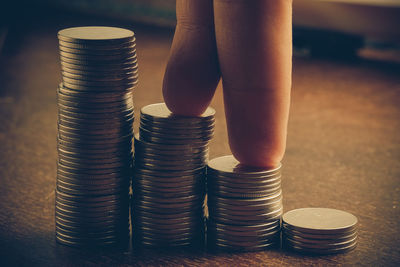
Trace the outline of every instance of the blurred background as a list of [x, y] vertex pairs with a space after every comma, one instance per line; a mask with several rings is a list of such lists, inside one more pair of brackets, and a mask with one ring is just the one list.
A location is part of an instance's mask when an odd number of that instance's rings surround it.
[[[295, 0], [293, 3], [294, 43], [297, 47], [310, 48], [314, 54], [348, 54], [365, 45], [400, 45], [400, 0]], [[3, 1], [3, 7], [2, 26], [0, 38], [0, 46], [4, 42], [7, 28], [16, 21], [25, 21], [29, 17], [39, 14], [48, 15], [46, 11], [60, 11], [68, 13], [78, 13], [82, 15], [92, 15], [165, 27], [175, 27], [175, 0], [60, 0], [47, 0], [23, 1]]]
[[[295, 265], [312, 265], [317, 259], [321, 266], [334, 264], [380, 266], [396, 266], [400, 261], [400, 119], [400, 0], [293, 0], [293, 37], [294, 46], [292, 99], [282, 185], [285, 211], [301, 207], [330, 207], [345, 210], [356, 215], [360, 220], [358, 249], [349, 254], [327, 258], [306, 258], [286, 253], [258, 254], [256, 259], [267, 264], [270, 256], [282, 259], [280, 264]], [[0, 259], [18, 265], [58, 266], [62, 265], [79, 266], [86, 257], [86, 252], [68, 254], [66, 248], [56, 246], [54, 239], [54, 195], [57, 153], [56, 145], [57, 125], [56, 87], [61, 80], [57, 34], [60, 29], [77, 26], [100, 25], [124, 27], [135, 31], [139, 66], [139, 85], [134, 94], [136, 119], [142, 106], [162, 101], [161, 86], [175, 25], [175, 0], [2, 0], [0, 10]], [[215, 136], [210, 145], [210, 158], [230, 154], [227, 136], [222, 91], [219, 85], [211, 105], [217, 110]], [[183, 263], [170, 255], [159, 257], [126, 254], [90, 258], [91, 265], [99, 264], [112, 265], [136, 263], [145, 265], [170, 262]], [[186, 262], [231, 263], [243, 256], [224, 255], [216, 257], [182, 256]], [[139, 123], [135, 119], [135, 132]]]

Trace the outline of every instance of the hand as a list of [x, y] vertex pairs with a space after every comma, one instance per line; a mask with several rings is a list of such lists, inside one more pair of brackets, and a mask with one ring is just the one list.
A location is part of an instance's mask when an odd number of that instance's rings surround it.
[[224, 99], [228, 129], [229, 143], [233, 154], [241, 163], [252, 166], [275, 167], [282, 159], [285, 151], [290, 98], [292, 59], [292, 0], [176, 0], [177, 24], [163, 85], [163, 93], [166, 104], [173, 113], [185, 115], [198, 115], [204, 112], [210, 103], [220, 78], [222, 78]]

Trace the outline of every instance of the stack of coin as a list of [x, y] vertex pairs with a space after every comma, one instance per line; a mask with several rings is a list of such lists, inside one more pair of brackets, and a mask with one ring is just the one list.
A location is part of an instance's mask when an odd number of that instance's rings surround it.
[[164, 103], [160, 103], [146, 106], [141, 109], [141, 118], [139, 131], [140, 135], [135, 137], [135, 153], [133, 183], [132, 214], [133, 234], [133, 243], [135, 247], [194, 248], [204, 246], [205, 227], [204, 208], [205, 186], [205, 169], [208, 158], [208, 142], [213, 137], [214, 120], [214, 109], [208, 108], [203, 115], [196, 117], [179, 116], [171, 114]]
[[62, 82], [57, 92], [58, 106], [58, 159], [55, 212], [56, 228], [56, 241], [71, 246], [123, 246], [129, 244], [129, 193], [133, 156], [132, 146], [134, 113], [133, 109], [132, 90], [137, 85], [137, 65], [134, 33], [128, 30], [110, 27], [79, 27], [61, 30], [58, 34], [62, 74]]
[[357, 218], [350, 213], [334, 209], [324, 208], [305, 208], [294, 210], [287, 212], [283, 215], [283, 241], [285, 246], [296, 251], [301, 252], [315, 254], [329, 254], [346, 252], [355, 248], [357, 244]]
[[231, 155], [213, 159], [209, 161], [207, 171], [207, 180], [208, 206], [209, 218], [207, 226], [207, 242], [210, 250], [248, 251], [255, 251], [278, 245], [280, 241], [280, 235], [282, 208], [281, 175], [281, 165], [273, 169], [256, 168], [242, 165]]

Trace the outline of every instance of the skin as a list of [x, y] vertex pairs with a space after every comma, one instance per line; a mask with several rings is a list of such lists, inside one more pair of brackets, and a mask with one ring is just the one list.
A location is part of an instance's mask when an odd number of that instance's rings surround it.
[[211, 100], [221, 76], [222, 80], [229, 142], [233, 154], [242, 164], [272, 168], [277, 166], [282, 159], [285, 151], [290, 100], [292, 60], [292, 0], [176, 0], [177, 24], [163, 85], [163, 93], [166, 104], [172, 112], [184, 115], [199, 115], [204, 112]]

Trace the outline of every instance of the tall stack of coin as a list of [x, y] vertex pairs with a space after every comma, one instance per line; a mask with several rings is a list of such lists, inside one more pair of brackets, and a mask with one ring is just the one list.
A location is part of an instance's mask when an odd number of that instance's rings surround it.
[[208, 143], [213, 135], [215, 110], [208, 108], [202, 116], [194, 117], [172, 115], [164, 103], [147, 105], [141, 109], [141, 118], [139, 131], [140, 135], [135, 138], [135, 152], [132, 207], [133, 241], [135, 247], [187, 247], [196, 248], [204, 245], [204, 233], [205, 222], [203, 209], [205, 193], [205, 169], [208, 158]]
[[79, 27], [61, 30], [58, 34], [62, 74], [62, 82], [58, 90], [58, 163], [55, 210], [56, 230], [56, 241], [71, 246], [123, 246], [129, 243], [129, 190], [133, 158], [132, 153], [133, 125], [134, 115], [132, 97], [132, 90], [138, 82], [134, 32], [124, 29], [109, 27]]
[[242, 165], [231, 155], [213, 159], [209, 161], [207, 171], [207, 185], [209, 218], [207, 226], [207, 242], [210, 250], [249, 251], [255, 251], [264, 249], [279, 244], [280, 240], [281, 217], [282, 213], [281, 171], [281, 165], [274, 169], [265, 169], [246, 166]]
[[296, 251], [315, 254], [329, 254], [346, 252], [354, 249], [357, 244], [357, 218], [350, 213], [334, 209], [324, 208], [303, 208], [286, 212], [283, 216], [283, 241], [286, 247]]

